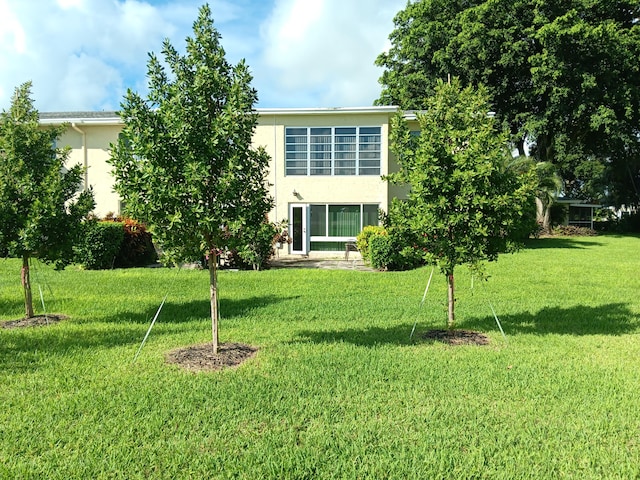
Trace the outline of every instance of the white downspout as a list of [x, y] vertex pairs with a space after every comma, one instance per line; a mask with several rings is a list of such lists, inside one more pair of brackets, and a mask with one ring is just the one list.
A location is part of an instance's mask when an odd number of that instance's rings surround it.
[[82, 130], [77, 126], [75, 122], [71, 123], [71, 127], [76, 131], [82, 135], [83, 162], [84, 170], [84, 186], [82, 190], [87, 191], [89, 187], [88, 184], [88, 155], [86, 139], [86, 132]]
[[273, 116], [273, 135], [274, 155], [273, 162], [274, 184], [274, 199], [275, 209], [274, 213], [275, 217], [273, 220], [275, 222], [279, 222], [280, 218], [278, 215], [278, 198], [277, 177], [278, 173], [277, 166], [278, 161], [277, 148], [276, 118], [275, 113]]

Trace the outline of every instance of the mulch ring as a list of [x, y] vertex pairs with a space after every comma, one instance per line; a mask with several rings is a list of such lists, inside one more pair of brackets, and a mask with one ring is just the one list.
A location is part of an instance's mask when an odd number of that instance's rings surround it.
[[467, 330], [431, 330], [422, 335], [424, 339], [436, 340], [451, 345], [489, 345], [489, 338], [485, 335], [481, 333]]
[[51, 325], [57, 323], [62, 320], [68, 319], [70, 317], [60, 314], [49, 314], [45, 315], [37, 315], [33, 317], [0, 322], [1, 327], [6, 329], [23, 328], [45, 326]]
[[211, 342], [205, 344], [195, 345], [178, 349], [168, 352], [165, 357], [168, 364], [175, 364], [187, 370], [195, 372], [206, 371], [216, 371], [228, 368], [236, 367], [254, 356], [259, 349], [253, 346], [237, 343], [227, 343], [218, 345], [218, 353], [214, 355]]

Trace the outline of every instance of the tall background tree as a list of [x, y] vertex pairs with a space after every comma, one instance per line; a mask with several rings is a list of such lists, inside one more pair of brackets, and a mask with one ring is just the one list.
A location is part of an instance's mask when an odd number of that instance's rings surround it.
[[420, 129], [420, 136], [413, 136], [402, 116], [394, 117], [391, 132], [391, 149], [397, 155], [400, 171], [387, 176], [392, 183], [409, 185], [410, 189], [407, 200], [394, 199], [389, 212], [391, 228], [398, 229], [407, 241], [423, 249], [428, 262], [437, 265], [446, 277], [448, 286], [448, 325], [451, 330], [455, 322], [455, 309], [454, 270], [457, 265], [467, 264], [480, 274], [483, 262], [495, 260], [500, 252], [508, 251], [515, 244], [516, 236], [527, 217], [527, 210], [532, 206], [534, 190], [534, 174], [531, 169], [520, 175], [508, 167], [508, 132], [502, 131], [491, 116], [487, 115], [490, 107], [486, 89], [462, 88], [455, 78], [451, 84], [440, 82], [435, 86], [435, 94], [428, 99], [424, 112], [416, 114]]
[[56, 142], [67, 126], [44, 128], [39, 127], [39, 117], [31, 96], [31, 81], [16, 88], [8, 111], [3, 111], [0, 117], [0, 252], [22, 259], [21, 279], [24, 291], [26, 317], [34, 317], [30, 278], [30, 259], [34, 257], [54, 264], [60, 269], [73, 260], [73, 246], [79, 242], [80, 224], [94, 206], [92, 191], [85, 189], [81, 193], [83, 170], [81, 165], [70, 166], [66, 164], [70, 149], [56, 147]]
[[203, 5], [193, 26], [193, 37], [187, 38], [185, 55], [180, 55], [166, 39], [162, 50], [164, 64], [152, 53], [148, 63], [149, 94], [147, 100], [130, 90], [125, 97], [120, 114], [125, 124], [118, 142], [113, 147], [111, 162], [116, 180], [116, 190], [124, 200], [128, 214], [147, 223], [152, 230], [155, 240], [161, 244], [166, 262], [208, 258], [213, 347], [215, 353], [218, 349], [218, 298], [217, 263], [219, 252], [245, 228], [258, 228], [272, 205], [265, 176], [269, 158], [262, 148], [251, 148], [252, 134], [257, 122], [257, 115], [253, 108], [257, 100], [257, 91], [250, 86], [252, 78], [244, 61], [232, 66], [227, 60], [208, 5]]
[[437, 81], [451, 75], [459, 76], [465, 85], [486, 84], [498, 120], [506, 122], [511, 133], [511, 140], [522, 156], [528, 147], [536, 161], [554, 163], [563, 180], [563, 190], [566, 195], [591, 200], [604, 200], [612, 204], [640, 205], [640, 61], [640, 2], [636, 0], [568, 0], [474, 0], [466, 2], [447, 2], [443, 0], [421, 0], [409, 3], [395, 18], [395, 28], [390, 36], [392, 48], [378, 57], [377, 64], [385, 69], [380, 81], [383, 89], [377, 104], [396, 104], [406, 109], [422, 109], [433, 92]]

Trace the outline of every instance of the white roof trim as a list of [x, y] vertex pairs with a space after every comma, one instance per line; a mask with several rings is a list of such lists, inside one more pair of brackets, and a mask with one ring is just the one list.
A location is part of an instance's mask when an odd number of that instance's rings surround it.
[[[361, 114], [392, 114], [399, 111], [399, 107], [395, 106], [367, 106], [363, 107], [332, 107], [310, 108], [260, 108], [254, 109], [259, 116], [275, 116], [294, 115], [333, 115], [338, 114], [342, 115]], [[72, 123], [80, 125], [121, 125], [124, 123], [118, 115], [99, 117], [93, 117], [86, 115], [82, 115], [86, 112], [62, 112], [59, 116], [54, 115], [39, 119], [39, 123], [43, 125], [58, 125], [64, 123]]]
[[39, 124], [44, 125], [59, 125], [65, 123], [70, 123], [80, 125], [123, 125], [124, 123], [120, 117], [116, 116], [117, 117], [99, 118], [69, 117], [51, 118], [39, 118]]
[[569, 199], [559, 198], [554, 200], [556, 203], [563, 204], [567, 204], [571, 206], [584, 207], [594, 207], [598, 208], [603, 206], [600, 204], [595, 204], [587, 203], [583, 200], [577, 199]]
[[365, 107], [330, 107], [308, 108], [257, 108], [256, 111], [259, 115], [315, 115], [343, 114], [363, 114], [386, 113], [396, 113], [400, 108], [396, 106], [367, 106]]

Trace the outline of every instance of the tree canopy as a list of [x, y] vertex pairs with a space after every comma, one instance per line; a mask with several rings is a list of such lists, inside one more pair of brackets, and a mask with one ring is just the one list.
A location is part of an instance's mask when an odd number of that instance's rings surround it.
[[82, 186], [83, 167], [79, 164], [72, 166], [66, 165], [70, 149], [56, 147], [57, 141], [67, 126], [44, 128], [39, 127], [39, 116], [31, 96], [31, 81], [16, 88], [8, 111], [3, 111], [0, 117], [0, 252], [23, 259], [22, 279], [25, 295], [25, 312], [27, 317], [34, 316], [29, 275], [29, 260], [33, 257], [56, 264], [59, 269], [73, 260], [73, 247], [79, 240], [81, 222], [94, 207], [93, 194], [88, 188], [79, 193]]
[[252, 77], [244, 60], [233, 66], [226, 60], [220, 34], [215, 29], [209, 6], [204, 5], [193, 25], [193, 37], [186, 38], [186, 55], [182, 55], [165, 39], [162, 51], [164, 64], [151, 52], [148, 63], [149, 94], [146, 100], [131, 90], [126, 94], [120, 114], [125, 124], [117, 144], [113, 146], [111, 162], [114, 167], [116, 190], [124, 200], [128, 214], [147, 223], [162, 247], [165, 260], [172, 261], [196, 260], [208, 256], [210, 273], [210, 294], [214, 350], [218, 347], [218, 309], [216, 265], [219, 252], [226, 247], [232, 237], [247, 228], [258, 228], [272, 205], [265, 176], [269, 158], [264, 149], [251, 147], [253, 131], [257, 123], [257, 113], [252, 109], [257, 100], [257, 91], [250, 86]]
[[394, 199], [389, 212], [389, 220], [393, 228], [399, 229], [408, 243], [422, 248], [429, 263], [438, 265], [447, 278], [449, 286], [449, 328], [454, 325], [454, 270], [457, 265], [468, 264], [477, 271], [484, 261], [495, 260], [500, 252], [508, 251], [514, 244], [532, 205], [534, 192], [534, 175], [531, 169], [519, 175], [507, 165], [510, 155], [506, 147], [508, 132], [500, 130], [499, 125], [488, 113], [490, 108], [486, 89], [462, 88], [455, 78], [451, 84], [438, 83], [423, 112], [416, 115], [420, 128], [419, 136], [412, 135], [403, 116], [395, 117], [392, 124], [391, 148], [397, 157], [401, 171], [389, 175], [388, 179], [394, 183], [409, 185], [410, 189], [407, 200]]
[[560, 2], [556, 0], [474, 0], [468, 1], [422, 0], [409, 3], [395, 18], [395, 28], [390, 36], [392, 48], [378, 57], [377, 64], [386, 68], [380, 80], [383, 90], [377, 104], [396, 104], [406, 109], [422, 109], [433, 92], [437, 81], [451, 75], [458, 76], [465, 85], [486, 85], [497, 119], [508, 124], [512, 141], [523, 155], [528, 145], [537, 161], [549, 161], [557, 166], [564, 182], [563, 189], [566, 195], [593, 200], [605, 199], [612, 204], [640, 205], [640, 62], [640, 2], [636, 0], [573, 0]]

